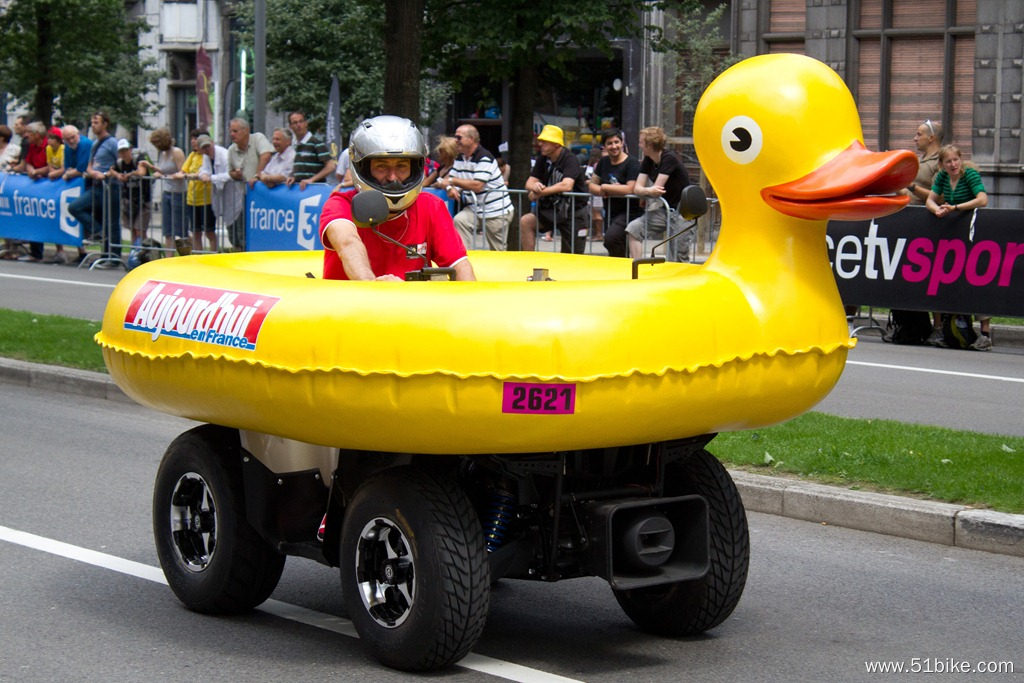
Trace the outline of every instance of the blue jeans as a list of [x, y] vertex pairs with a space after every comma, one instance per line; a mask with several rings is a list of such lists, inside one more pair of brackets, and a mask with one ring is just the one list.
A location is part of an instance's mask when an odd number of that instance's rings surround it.
[[189, 233], [187, 225], [185, 206], [185, 192], [175, 193], [164, 191], [161, 200], [162, 235], [166, 238], [172, 237], [177, 238], [187, 237]]
[[[74, 201], [69, 205], [68, 210], [80, 224], [82, 239], [96, 239], [102, 236], [104, 253], [120, 255], [120, 220], [119, 216], [120, 196], [120, 182], [105, 179], [102, 184], [94, 182]], [[111, 244], [112, 238], [117, 246], [112, 251]]]

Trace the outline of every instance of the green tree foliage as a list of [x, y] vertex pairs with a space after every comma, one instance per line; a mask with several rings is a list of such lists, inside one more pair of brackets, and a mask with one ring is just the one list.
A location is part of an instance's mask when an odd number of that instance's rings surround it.
[[[664, 30], [655, 31], [652, 37], [652, 48], [667, 55], [669, 68], [676, 73], [675, 97], [681, 104], [684, 111], [692, 115], [702, 93], [715, 77], [739, 59], [723, 47], [724, 41], [718, 26], [727, 7], [724, 3], [708, 13], [699, 0], [683, 0], [666, 3], [666, 20]], [[692, 128], [692, 117], [688, 128]]]
[[[358, 120], [381, 112], [384, 76], [384, 13], [380, 2], [365, 0], [267, 0], [267, 92], [272, 105], [280, 111], [305, 110], [315, 129], [321, 126], [325, 118], [332, 75], [338, 75], [340, 94], [340, 123], [343, 130], [350, 130]], [[253, 41], [253, 3], [238, 3], [238, 14], [242, 28], [239, 35], [243, 43], [251, 45]]]
[[423, 38], [429, 47], [423, 51], [424, 66], [435, 68], [440, 78], [458, 85], [475, 76], [486, 76], [493, 81], [510, 80], [512, 88], [511, 137], [510, 143], [513, 184], [522, 184], [528, 174], [532, 141], [532, 123], [542, 66], [568, 76], [572, 76], [569, 67], [575, 55], [572, 48], [581, 47], [599, 50], [611, 56], [614, 38], [639, 36], [643, 30], [643, 8], [651, 4], [636, 0], [607, 0], [603, 2], [582, 4], [575, 0], [549, 0], [543, 3], [531, 2], [494, 3], [483, 0], [427, 0], [427, 24]]
[[155, 61], [139, 59], [138, 35], [149, 28], [145, 22], [128, 18], [123, 0], [13, 0], [0, 6], [0, 87], [31, 108], [33, 118], [47, 122], [53, 121], [54, 112], [59, 111], [61, 121], [87, 123], [91, 113], [99, 109], [106, 110], [116, 122], [129, 126], [140, 123], [145, 115], [155, 112], [157, 105], [146, 96], [154, 91], [160, 74], [154, 67]]

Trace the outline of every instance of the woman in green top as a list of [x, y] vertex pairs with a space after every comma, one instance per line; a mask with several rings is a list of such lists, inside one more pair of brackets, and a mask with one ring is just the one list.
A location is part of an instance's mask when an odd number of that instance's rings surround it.
[[[980, 175], [976, 169], [964, 165], [959, 148], [954, 145], [946, 145], [940, 150], [939, 159], [941, 169], [936, 175], [926, 205], [929, 211], [941, 218], [954, 211], [967, 211], [986, 206], [988, 200]], [[976, 350], [987, 351], [992, 348], [990, 327], [992, 317], [979, 313], [978, 318], [981, 335], [970, 347]]]
[[987, 206], [987, 196], [979, 173], [974, 168], [965, 166], [962, 160], [960, 149], [954, 145], [946, 145], [940, 150], [939, 159], [941, 169], [936, 175], [926, 203], [927, 208], [938, 217], [943, 217], [953, 211], [964, 211]]

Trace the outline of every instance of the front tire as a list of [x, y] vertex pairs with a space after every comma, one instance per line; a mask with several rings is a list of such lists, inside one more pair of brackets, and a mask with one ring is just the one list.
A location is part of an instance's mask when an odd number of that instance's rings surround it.
[[202, 425], [179, 435], [169, 446], [158, 469], [153, 498], [153, 522], [157, 553], [167, 581], [175, 595], [191, 610], [212, 614], [236, 614], [248, 611], [265, 601], [277, 586], [286, 560], [248, 524], [245, 515], [240, 446], [237, 430], [211, 425]]
[[627, 615], [642, 629], [655, 634], [674, 637], [699, 634], [720, 624], [731, 614], [738, 602], [745, 586], [749, 562], [749, 537], [746, 516], [739, 493], [724, 466], [709, 452], [702, 450], [683, 461], [670, 466], [667, 473], [666, 495], [698, 494], [706, 499], [708, 506], [710, 545], [708, 574], [700, 579], [631, 590], [615, 591], [615, 597]]
[[446, 667], [466, 655], [481, 635], [488, 610], [490, 573], [479, 519], [463, 491], [453, 481], [406, 466], [375, 475], [360, 487], [344, 515], [340, 558], [343, 598], [349, 615], [362, 639], [381, 663], [400, 670], [423, 671]]

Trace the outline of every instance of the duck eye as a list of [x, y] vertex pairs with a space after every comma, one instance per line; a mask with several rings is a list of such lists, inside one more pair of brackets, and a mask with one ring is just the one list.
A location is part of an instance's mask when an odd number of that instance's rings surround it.
[[763, 139], [760, 127], [752, 118], [745, 116], [735, 116], [724, 125], [721, 134], [721, 143], [724, 152], [729, 159], [739, 164], [747, 164], [757, 159], [762, 147]]

